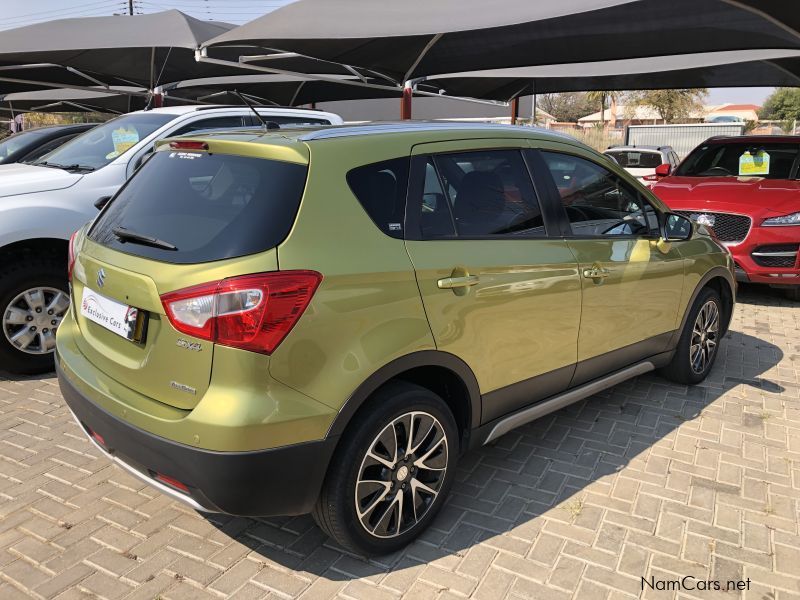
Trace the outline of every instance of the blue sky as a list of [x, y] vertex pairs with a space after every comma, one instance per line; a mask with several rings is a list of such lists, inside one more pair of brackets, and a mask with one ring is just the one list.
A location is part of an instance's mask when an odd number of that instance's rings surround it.
[[[0, 29], [16, 27], [52, 19], [85, 16], [101, 16], [115, 14], [127, 14], [128, 0], [31, 0], [25, 3], [18, 0], [0, 0]], [[220, 20], [238, 24], [244, 23], [274, 9], [287, 4], [293, 0], [134, 0], [134, 8], [136, 13], [148, 13], [175, 8], [198, 18]], [[711, 90], [707, 100], [708, 104], [737, 103], [750, 103], [761, 104], [773, 88], [718, 88]]]

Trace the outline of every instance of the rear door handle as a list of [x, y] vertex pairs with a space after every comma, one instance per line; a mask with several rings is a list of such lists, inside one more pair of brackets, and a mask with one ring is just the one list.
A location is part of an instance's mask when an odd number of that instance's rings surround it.
[[587, 278], [595, 279], [600, 279], [608, 277], [611, 271], [597, 266], [592, 266], [594, 267], [583, 269], [583, 276]]
[[451, 277], [440, 279], [438, 280], [437, 284], [440, 289], [450, 289], [470, 287], [479, 284], [479, 277], [474, 275], [468, 275], [470, 276], [456, 277]]

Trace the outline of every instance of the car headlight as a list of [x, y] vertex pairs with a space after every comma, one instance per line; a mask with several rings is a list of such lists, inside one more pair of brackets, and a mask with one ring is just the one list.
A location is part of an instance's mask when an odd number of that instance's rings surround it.
[[766, 219], [762, 222], [762, 226], [783, 226], [800, 225], [800, 212], [790, 214]]

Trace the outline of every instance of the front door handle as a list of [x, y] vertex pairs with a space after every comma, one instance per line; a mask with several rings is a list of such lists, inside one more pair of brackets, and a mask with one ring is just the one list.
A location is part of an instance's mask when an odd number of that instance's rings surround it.
[[605, 278], [609, 276], [610, 271], [596, 265], [589, 268], [583, 269], [583, 276], [590, 279], [597, 280]]
[[470, 287], [479, 284], [479, 277], [474, 275], [467, 275], [469, 276], [457, 277], [451, 277], [440, 279], [438, 280], [437, 284], [440, 289], [453, 289]]

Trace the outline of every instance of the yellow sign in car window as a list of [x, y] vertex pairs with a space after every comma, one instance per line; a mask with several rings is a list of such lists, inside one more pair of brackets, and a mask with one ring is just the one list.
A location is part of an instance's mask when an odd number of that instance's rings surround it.
[[764, 150], [760, 150], [754, 154], [746, 150], [739, 160], [739, 176], [750, 176], [765, 175], [769, 174], [770, 156]]
[[117, 129], [112, 132], [112, 139], [114, 150], [105, 157], [108, 159], [113, 159], [120, 155], [135, 145], [139, 140], [139, 135], [135, 128], [121, 128]]

